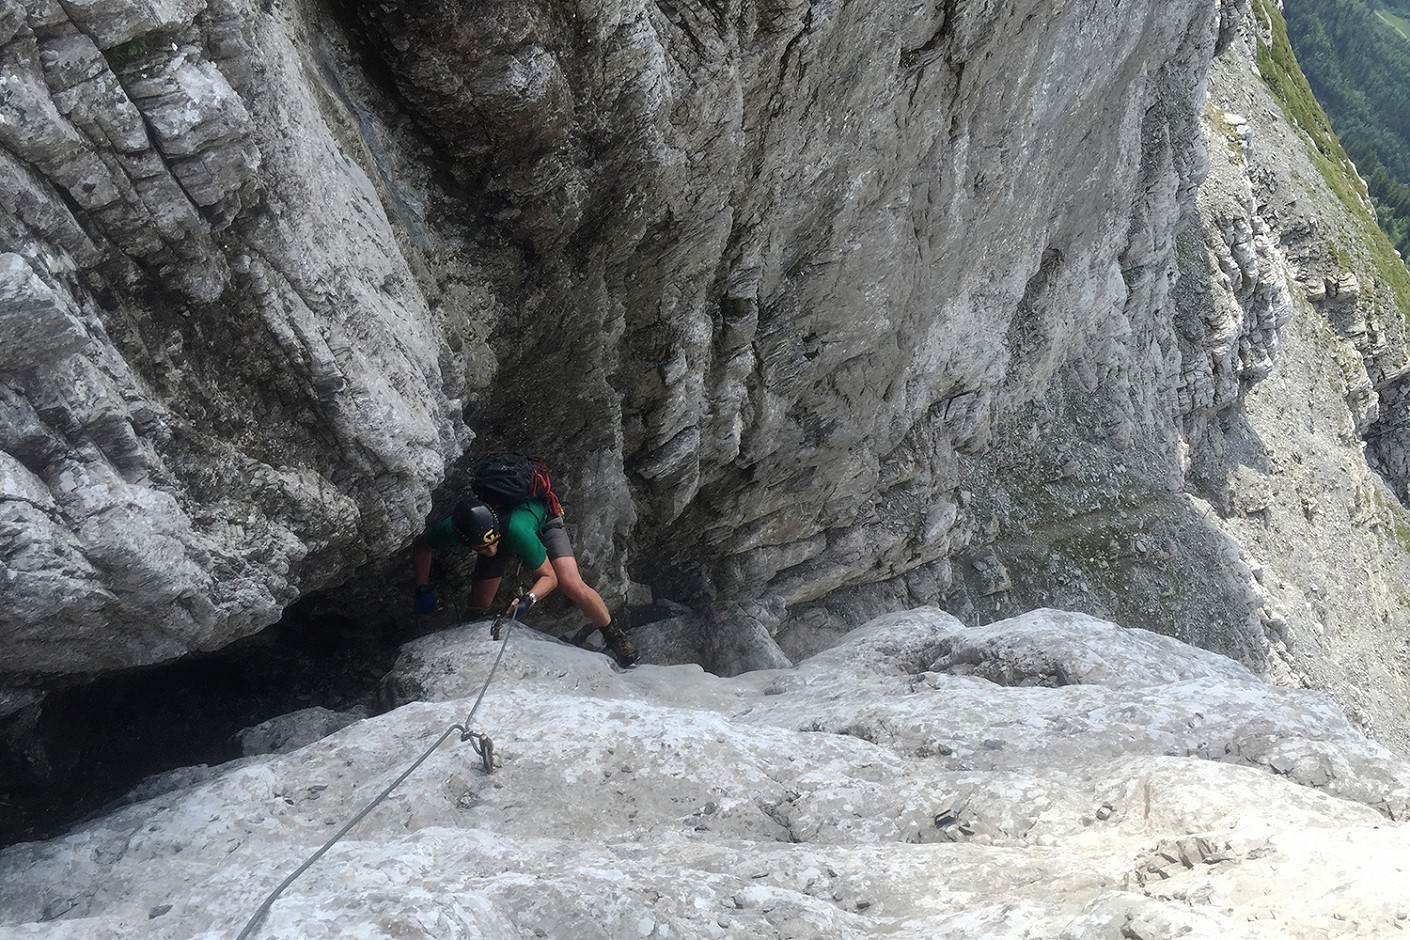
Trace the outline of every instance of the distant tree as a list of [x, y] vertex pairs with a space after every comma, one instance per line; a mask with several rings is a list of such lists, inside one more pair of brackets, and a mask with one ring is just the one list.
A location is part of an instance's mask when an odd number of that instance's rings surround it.
[[[1380, 226], [1404, 256], [1410, 257], [1410, 43], [1388, 22], [1377, 15], [1378, 8], [1365, 0], [1285, 0], [1284, 12], [1290, 40], [1301, 68], [1345, 149], [1366, 180]], [[1380, 8], [1410, 17], [1410, 0], [1379, 0]]]

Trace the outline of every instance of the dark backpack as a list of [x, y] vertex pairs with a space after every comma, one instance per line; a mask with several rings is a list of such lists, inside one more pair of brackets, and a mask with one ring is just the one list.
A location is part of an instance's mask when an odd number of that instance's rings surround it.
[[471, 487], [476, 496], [491, 506], [511, 507], [536, 498], [546, 499], [551, 516], [561, 516], [564, 512], [553, 492], [547, 463], [540, 458], [516, 453], [505, 453], [493, 456], [478, 468]]

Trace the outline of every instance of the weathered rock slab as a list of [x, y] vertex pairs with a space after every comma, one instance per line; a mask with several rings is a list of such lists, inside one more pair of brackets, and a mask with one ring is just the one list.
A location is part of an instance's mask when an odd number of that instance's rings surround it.
[[[1297, 938], [1392, 935], [1410, 902], [1404, 829], [1383, 807], [1406, 805], [1410, 767], [1360, 735], [1321, 695], [1270, 688], [1238, 664], [1164, 637], [1048, 610], [975, 631], [935, 610], [882, 617], [800, 666], [720, 679], [687, 665], [615, 671], [605, 658], [524, 630], [515, 632], [472, 727], [492, 736], [498, 767], [487, 775], [469, 746], [447, 743], [277, 901], [256, 937], [478, 938], [523, 935], [602, 937], [1118, 937]], [[33, 938], [234, 937], [275, 885], [468, 712], [498, 652], [483, 624], [430, 636], [409, 646], [397, 674], [430, 698], [348, 727], [290, 754], [241, 759], [49, 843], [14, 846], [0, 854], [0, 929]], [[1264, 735], [1323, 760], [1332, 773], [1314, 782], [1238, 755]], [[1066, 685], [1024, 685], [1060, 673]]]

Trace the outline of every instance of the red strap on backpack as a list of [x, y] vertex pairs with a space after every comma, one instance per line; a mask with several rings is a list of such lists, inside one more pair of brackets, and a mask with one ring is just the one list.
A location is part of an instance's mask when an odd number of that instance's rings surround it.
[[545, 461], [537, 457], [532, 457], [530, 461], [532, 475], [530, 489], [531, 494], [546, 499], [551, 516], [563, 516], [563, 509], [552, 489], [548, 466]]

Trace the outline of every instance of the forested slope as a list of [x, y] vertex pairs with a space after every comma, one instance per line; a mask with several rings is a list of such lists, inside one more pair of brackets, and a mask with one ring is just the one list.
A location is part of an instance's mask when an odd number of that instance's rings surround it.
[[1331, 119], [1340, 140], [1366, 180], [1377, 210], [1378, 220], [1402, 256], [1410, 254], [1410, 37], [1410, 3], [1405, 0], [1287, 0], [1284, 11], [1293, 48], [1314, 92]]

